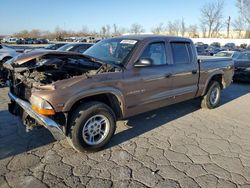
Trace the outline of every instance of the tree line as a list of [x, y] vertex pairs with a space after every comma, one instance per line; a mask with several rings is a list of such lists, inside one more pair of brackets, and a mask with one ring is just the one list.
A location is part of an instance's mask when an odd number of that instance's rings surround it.
[[[155, 34], [165, 34], [181, 36], [185, 36], [194, 38], [199, 37], [209, 38], [216, 37], [221, 37], [228, 38], [232, 37], [230, 33], [233, 31], [234, 35], [234, 38], [250, 38], [250, 0], [235, 0], [235, 5], [238, 10], [238, 17], [233, 19], [229, 15], [226, 19], [223, 14], [225, 5], [224, 0], [216, 0], [205, 4], [201, 7], [200, 12], [199, 24], [193, 24], [187, 25], [184, 18], [173, 20], [166, 23], [160, 23], [156, 25], [151, 28], [151, 32]], [[43, 31], [36, 29], [30, 30], [32, 31], [25, 30], [15, 33], [14, 36], [21, 38], [40, 38], [57, 39], [75, 36], [76, 37], [91, 36], [104, 37], [108, 37], [121, 35], [125, 33], [132, 33], [136, 34], [145, 32], [143, 25], [137, 23], [133, 23], [129, 28], [119, 26], [116, 24], [111, 25], [109, 24], [103, 25], [98, 31], [94, 30], [90, 30], [87, 26], [83, 26], [80, 31], [71, 31], [63, 29], [57, 26], [53, 32], [49, 31]], [[222, 35], [222, 31], [227, 31], [225, 32]]]

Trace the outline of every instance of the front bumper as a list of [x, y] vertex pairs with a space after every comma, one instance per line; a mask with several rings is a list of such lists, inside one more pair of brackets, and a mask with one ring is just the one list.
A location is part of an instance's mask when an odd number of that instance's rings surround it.
[[12, 93], [10, 91], [8, 94], [11, 100], [15, 102], [31, 117], [37, 121], [37, 123], [43, 126], [49, 130], [51, 132], [53, 136], [56, 140], [60, 140], [65, 138], [65, 135], [60, 125], [50, 118], [42, 115], [38, 113], [32, 109], [30, 103], [27, 102], [19, 98]]

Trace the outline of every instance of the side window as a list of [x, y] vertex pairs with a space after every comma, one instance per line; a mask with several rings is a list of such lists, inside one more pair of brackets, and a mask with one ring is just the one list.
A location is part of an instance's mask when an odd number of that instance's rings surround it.
[[157, 43], [153, 43], [148, 45], [144, 50], [140, 58], [148, 58], [152, 59], [153, 63], [153, 65], [165, 65], [167, 64], [166, 55], [165, 44], [164, 42], [161, 42]]
[[2, 49], [2, 46], [0, 44], [0, 49]]
[[88, 48], [88, 46], [86, 45], [82, 45], [80, 46], [75, 50], [79, 53], [82, 53], [86, 51]]
[[239, 55], [238, 59], [243, 60], [250, 60], [250, 53], [241, 53], [243, 54]]
[[171, 46], [173, 55], [174, 64], [186, 64], [191, 62], [192, 60], [191, 58], [193, 57], [191, 48], [189, 43], [174, 42], [170, 44], [172, 45]]

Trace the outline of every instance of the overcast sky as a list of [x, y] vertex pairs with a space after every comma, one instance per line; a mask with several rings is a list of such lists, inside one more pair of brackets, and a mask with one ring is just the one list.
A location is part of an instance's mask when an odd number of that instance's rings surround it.
[[[161, 22], [166, 25], [168, 21], [184, 18], [187, 25], [192, 24], [199, 24], [200, 9], [206, 2], [210, 2], [213, 0], [0, 0], [0, 34], [11, 34], [18, 31], [26, 29], [28, 30], [35, 29], [48, 30], [53, 31], [57, 26], [67, 30], [81, 30], [82, 26], [86, 26], [91, 30], [95, 30], [99, 31], [102, 25], [110, 24], [111, 25], [115, 23], [120, 27], [129, 27], [131, 24], [136, 23], [142, 24], [148, 33], [151, 29], [151, 28]], [[230, 15], [232, 19], [236, 18], [238, 14], [237, 9], [235, 6], [236, 0], [225, 0], [224, 18], [226, 18]]]

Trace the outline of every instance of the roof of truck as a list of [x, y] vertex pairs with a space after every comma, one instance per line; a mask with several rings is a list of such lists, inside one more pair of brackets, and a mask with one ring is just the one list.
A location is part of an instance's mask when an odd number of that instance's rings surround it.
[[126, 39], [143, 40], [147, 40], [158, 39], [171, 41], [174, 40], [181, 41], [185, 41], [190, 42], [191, 40], [192, 39], [181, 37], [176, 36], [164, 35], [160, 35], [148, 34], [145, 34], [141, 35], [125, 35], [117, 37], [118, 38]]

